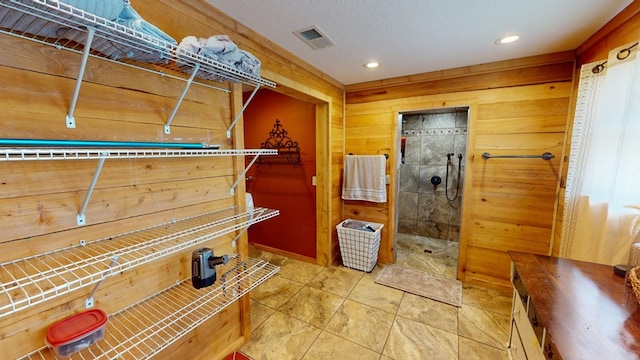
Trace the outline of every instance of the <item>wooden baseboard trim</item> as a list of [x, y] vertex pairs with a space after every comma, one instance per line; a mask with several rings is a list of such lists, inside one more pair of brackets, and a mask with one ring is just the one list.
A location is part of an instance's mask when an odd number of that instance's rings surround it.
[[309, 263], [317, 264], [317, 260], [314, 258], [302, 255], [284, 250], [275, 248], [261, 244], [253, 242], [249, 242], [251, 246], [255, 247], [256, 249], [269, 252], [274, 254]]

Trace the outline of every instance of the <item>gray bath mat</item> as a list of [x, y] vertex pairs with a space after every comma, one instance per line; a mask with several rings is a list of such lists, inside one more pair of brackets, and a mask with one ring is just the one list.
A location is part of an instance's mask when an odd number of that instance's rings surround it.
[[417, 295], [425, 297], [459, 307], [462, 305], [462, 285], [460, 281], [443, 276], [422, 271], [405, 268], [394, 265], [386, 265], [374, 281], [379, 284], [391, 287]]

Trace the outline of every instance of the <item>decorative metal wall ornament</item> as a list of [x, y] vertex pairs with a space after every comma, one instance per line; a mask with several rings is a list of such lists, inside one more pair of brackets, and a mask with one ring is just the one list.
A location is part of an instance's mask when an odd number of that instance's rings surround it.
[[263, 149], [274, 149], [278, 150], [278, 156], [259, 157], [258, 164], [291, 164], [295, 167], [299, 166], [301, 162], [300, 152], [300, 148], [297, 141], [295, 141], [288, 136], [287, 135], [288, 133], [281, 124], [279, 119], [276, 119], [272, 130], [270, 131], [269, 136], [260, 146]]

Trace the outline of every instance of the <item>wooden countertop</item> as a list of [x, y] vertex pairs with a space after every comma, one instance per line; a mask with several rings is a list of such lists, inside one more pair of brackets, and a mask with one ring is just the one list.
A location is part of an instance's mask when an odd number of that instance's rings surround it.
[[640, 308], [630, 287], [625, 286], [623, 278], [614, 275], [612, 267], [598, 264], [524, 253], [510, 252], [511, 258], [538, 313], [541, 324], [546, 328], [563, 360], [610, 359], [640, 359]]

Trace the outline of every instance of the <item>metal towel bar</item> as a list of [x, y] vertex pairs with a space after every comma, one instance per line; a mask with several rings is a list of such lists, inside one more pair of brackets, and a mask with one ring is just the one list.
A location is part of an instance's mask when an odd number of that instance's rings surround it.
[[[386, 159], [389, 159], [389, 155], [386, 153], [383, 154]], [[349, 153], [348, 155], [355, 155], [353, 153]]]
[[544, 160], [549, 160], [554, 158], [555, 156], [551, 153], [550, 152], [546, 152], [540, 155], [492, 155], [488, 152], [484, 152], [482, 155], [482, 159], [485, 160], [492, 158], [540, 158]]

